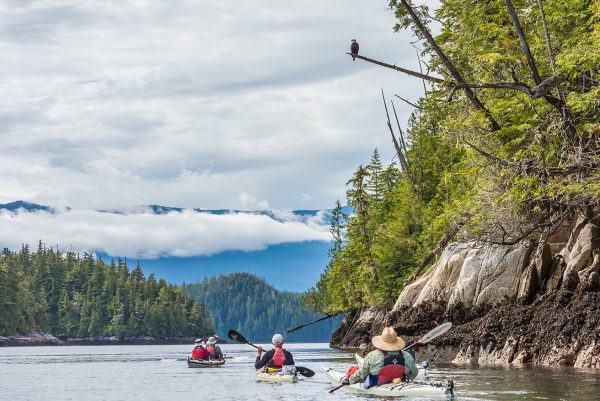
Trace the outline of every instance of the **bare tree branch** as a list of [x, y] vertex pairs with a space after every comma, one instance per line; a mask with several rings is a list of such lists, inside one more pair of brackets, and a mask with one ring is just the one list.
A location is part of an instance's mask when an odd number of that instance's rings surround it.
[[431, 82], [440, 84], [445, 82], [444, 80], [439, 78], [430, 76], [414, 71], [410, 70], [400, 67], [369, 58], [358, 54], [345, 53], [353, 57], [372, 63], [404, 73], [408, 75], [423, 79]]
[[[509, 14], [511, 18], [517, 34], [519, 38], [523, 52], [525, 56], [535, 82], [539, 87], [542, 83], [542, 80], [537, 69], [534, 58], [531, 52], [521, 25], [512, 2], [512, 0], [505, 0]], [[558, 95], [562, 98], [557, 98], [548, 94], [542, 96], [561, 113], [567, 130], [572, 139], [576, 133], [576, 128], [573, 122], [572, 115], [561, 95]]]
[[[439, 46], [427, 28], [422, 22], [417, 14], [408, 0], [400, 0], [410, 15], [414, 23], [424, 37], [443, 63], [454, 79], [459, 84], [464, 84], [466, 83], [462, 76], [443, 51]], [[493, 117], [490, 112], [476, 96], [472, 90], [468, 87], [463, 89], [467, 97], [478, 111], [479, 110], [484, 112], [490, 122], [491, 128], [495, 131], [500, 130], [500, 126]]]
[[394, 96], [398, 97], [401, 100], [413, 107], [417, 109], [421, 110], [424, 109], [420, 106], [416, 104], [409, 101], [410, 100], [405, 99], [402, 97], [396, 94]]
[[532, 54], [526, 39], [521, 25], [512, 2], [512, 0], [506, 0], [506, 4], [515, 29], [520, 41], [522, 49], [524, 53], [531, 72], [536, 85], [539, 85], [542, 81], [540, 77]]
[[562, 82], [562, 78], [554, 76], [543, 81], [536, 87], [532, 88], [525, 84], [520, 82], [514, 83], [508, 82], [492, 83], [470, 84], [467, 83], [455, 85], [448, 96], [448, 100], [452, 100], [454, 94], [456, 90], [466, 87], [473, 88], [496, 89], [516, 90], [525, 93], [532, 99], [536, 99], [542, 97], [550, 97], [556, 101], [560, 100], [550, 95], [550, 92]]
[[542, 167], [531, 165], [532, 161], [526, 162], [510, 162], [491, 154], [462, 138], [461, 137], [462, 142], [495, 164], [508, 168], [519, 171], [525, 174], [534, 174], [540, 176], [550, 177], [557, 176], [565, 176], [579, 172], [596, 170], [599, 167], [597, 163], [591, 163], [587, 165], [581, 163], [570, 165], [563, 167]]
[[537, 0], [537, 1], [541, 16], [543, 28], [546, 44], [549, 56], [551, 66], [553, 73], [556, 73], [555, 57], [554, 52], [552, 48], [550, 36], [548, 30], [545, 14], [543, 7], [542, 0]]
[[461, 138], [462, 142], [464, 143], [481, 155], [490, 160], [495, 164], [513, 169], [521, 169], [521, 166], [517, 163], [504, 160], [481, 149], [475, 145], [469, 142], [463, 138]]
[[400, 144], [404, 152], [404, 156], [408, 167], [410, 167], [410, 162], [408, 156], [407, 148], [406, 143], [404, 139], [403, 131], [402, 131], [393, 101], [391, 101], [392, 106], [397, 124], [399, 131]]
[[382, 96], [386, 113], [387, 119], [387, 124], [391, 134], [393, 141], [401, 166], [403, 170], [407, 171], [409, 166], [404, 156], [402, 149], [399, 144], [394, 134], [390, 119], [386, 101], [384, 93], [382, 88]]

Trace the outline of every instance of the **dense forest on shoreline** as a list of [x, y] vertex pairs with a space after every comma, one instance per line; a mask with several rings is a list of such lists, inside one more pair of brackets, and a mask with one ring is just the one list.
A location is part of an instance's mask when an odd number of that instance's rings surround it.
[[320, 317], [306, 312], [301, 309], [300, 303], [301, 293], [279, 291], [265, 281], [264, 279], [248, 273], [234, 273], [205, 279], [199, 283], [185, 284], [182, 287], [186, 294], [207, 307], [212, 317], [216, 332], [221, 336], [226, 336], [228, 329], [232, 328], [240, 332], [252, 341], [270, 342], [272, 335], [276, 332], [283, 334], [287, 341], [302, 342], [329, 342], [332, 333], [341, 321], [341, 317], [334, 318], [312, 325], [292, 333], [286, 334], [287, 329], [316, 319]]
[[[316, 286], [305, 294], [302, 302], [312, 310], [331, 313], [394, 302], [406, 284], [418, 277], [449, 242], [455, 239], [509, 245], [523, 241], [546, 242], [562, 223], [582, 214], [593, 223], [598, 219], [593, 210], [600, 204], [600, 2], [596, 0], [494, 1], [468, 2], [457, 0], [443, 1], [435, 11], [407, 0], [391, 0], [389, 4], [397, 19], [395, 30], [410, 29], [414, 33], [422, 73], [403, 70], [423, 82], [425, 93], [419, 100], [405, 100], [410, 94], [398, 93], [398, 97], [413, 106], [414, 110], [404, 130], [396, 117], [394, 104], [384, 98], [390, 133], [398, 162], [384, 167], [376, 150], [367, 166], [359, 166], [348, 182], [347, 202], [355, 210], [351, 216], [343, 216], [339, 201], [333, 215], [331, 230], [334, 240], [330, 253], [330, 261]], [[360, 54], [357, 59], [398, 70], [396, 66], [370, 59]], [[436, 37], [431, 32], [431, 25], [436, 25]]]
[[10, 335], [38, 331], [62, 337], [98, 337], [102, 336], [133, 337], [142, 336], [163, 337], [208, 335], [213, 333], [210, 316], [205, 307], [185, 295], [182, 290], [161, 280], [157, 281], [153, 274], [146, 278], [139, 265], [130, 271], [126, 261], [121, 259], [107, 263], [87, 253], [81, 255], [71, 252], [61, 252], [52, 248], [47, 249], [41, 242], [36, 252], [31, 252], [26, 245], [17, 253], [4, 248], [0, 257], [0, 335]]

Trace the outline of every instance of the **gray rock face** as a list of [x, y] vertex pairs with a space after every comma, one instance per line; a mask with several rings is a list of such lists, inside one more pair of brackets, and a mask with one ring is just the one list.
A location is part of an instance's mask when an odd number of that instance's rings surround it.
[[445, 250], [436, 264], [421, 278], [404, 289], [394, 306], [395, 310], [408, 307], [412, 307], [431, 302], [444, 303], [448, 308], [452, 308], [459, 304], [470, 306], [485, 306], [492, 305], [508, 300], [515, 300], [520, 296], [525, 297], [530, 294], [526, 291], [533, 287], [530, 282], [537, 279], [531, 272], [527, 273], [526, 269], [530, 264], [530, 256], [534, 247], [529, 242], [513, 246], [501, 245], [485, 245], [472, 242], [466, 244], [456, 243], [449, 245]]
[[[475, 243], [452, 243], [446, 247], [435, 264], [418, 279], [403, 289], [392, 310], [388, 312], [370, 310], [352, 317], [361, 331], [362, 343], [352, 332], [338, 333], [338, 338], [355, 338], [353, 346], [368, 346], [369, 335], [364, 332], [371, 325], [391, 324], [404, 335], [412, 336], [425, 329], [423, 319], [440, 321], [451, 320], [455, 325], [451, 339], [438, 345], [441, 353], [429, 348], [422, 350], [427, 354], [436, 355], [447, 361], [489, 364], [519, 364], [528, 363], [600, 368], [600, 249], [600, 227], [583, 219], [567, 224], [538, 245], [527, 241], [512, 246]], [[343, 345], [349, 342], [332, 342], [332, 346]]]
[[569, 275], [577, 274], [591, 264], [592, 260], [592, 254], [593, 250], [598, 248], [598, 242], [600, 238], [600, 231], [598, 226], [594, 224], [581, 223], [573, 232], [569, 241], [559, 255], [562, 257], [566, 265], [563, 275], [563, 283]]
[[58, 345], [62, 345], [65, 343], [58, 338], [52, 335], [43, 333], [34, 332], [24, 335], [18, 335], [10, 336], [6, 337], [0, 336], [0, 346], [21, 346]]

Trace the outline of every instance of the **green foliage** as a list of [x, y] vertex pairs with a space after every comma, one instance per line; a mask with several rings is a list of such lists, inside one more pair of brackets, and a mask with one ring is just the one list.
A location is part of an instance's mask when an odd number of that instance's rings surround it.
[[182, 289], [191, 297], [207, 307], [211, 314], [216, 331], [220, 336], [225, 337], [229, 329], [233, 329], [241, 333], [251, 341], [258, 342], [269, 342], [275, 332], [283, 334], [287, 341], [300, 342], [309, 342], [328, 341], [340, 320], [335, 318], [311, 325], [290, 334], [286, 334], [287, 329], [312, 321], [320, 317], [313, 314], [302, 312], [300, 304], [301, 293], [297, 293], [277, 290], [263, 279], [248, 273], [234, 273], [205, 279], [201, 282], [193, 284], [183, 284]]
[[37, 252], [31, 253], [26, 245], [17, 254], [5, 248], [0, 256], [0, 336], [39, 331], [67, 337], [83, 337], [114, 336], [121, 337], [154, 336], [158, 337], [207, 335], [213, 332], [210, 316], [204, 307], [186, 296], [183, 291], [161, 280], [157, 283], [153, 275], [145, 278], [139, 265], [130, 273], [125, 260], [113, 261], [108, 265], [89, 254], [79, 255], [71, 252], [63, 253], [52, 249], [47, 249], [40, 243]]
[[[412, 144], [408, 154], [412, 164], [410, 170], [401, 172], [394, 165], [382, 166], [377, 149], [373, 154], [370, 162], [366, 167], [360, 166], [348, 182], [347, 201], [354, 209], [354, 213], [343, 227], [344, 239], [333, 243], [330, 261], [316, 286], [304, 295], [303, 302], [310, 310], [328, 313], [350, 310], [368, 305], [394, 302], [402, 288], [406, 279], [417, 265], [422, 254], [430, 250], [444, 233], [447, 222], [458, 214], [456, 204], [465, 204], [456, 199], [465, 200], [468, 186], [462, 183], [464, 175], [460, 164], [464, 153], [447, 143], [441, 136], [432, 134], [425, 126], [429, 122], [422, 117], [414, 115], [408, 130], [409, 139]], [[332, 223], [332, 233], [336, 238], [339, 228]], [[341, 208], [338, 202], [336, 209]]]
[[[556, 82], [541, 96], [514, 89], [516, 83], [534, 91], [539, 88], [504, 0], [486, 1], [446, 0], [439, 5], [434, 15], [424, 6], [411, 5], [424, 26], [435, 20], [438, 25], [436, 43], [466, 82], [474, 86], [472, 92], [487, 111], [475, 108], [463, 89], [455, 87], [458, 78], [450, 73], [430, 42], [420, 42], [421, 56], [428, 60], [429, 74], [444, 77], [444, 83], [431, 86], [410, 119], [407, 135], [409, 168], [399, 173], [393, 165], [384, 170], [376, 150], [368, 167], [360, 166], [348, 182], [347, 203], [355, 209], [346, 225], [341, 248], [337, 246], [325, 271], [314, 288], [305, 295], [304, 303], [313, 309], [327, 312], [344, 311], [369, 305], [394, 302], [407, 278], [455, 223], [469, 216], [465, 234], [480, 240], [509, 243], [528, 237], [537, 238], [556, 222], [581, 211], [588, 213], [599, 204], [600, 126], [600, 0], [543, 0], [543, 6], [555, 62], [553, 66], [543, 27], [542, 14], [537, 1], [512, 0], [541, 81]], [[398, 20], [395, 30], [411, 29], [418, 39], [426, 38], [404, 4], [412, 1], [390, 0], [389, 4]], [[492, 130], [490, 116], [498, 124]], [[389, 177], [385, 185], [381, 184], [384, 176]]]

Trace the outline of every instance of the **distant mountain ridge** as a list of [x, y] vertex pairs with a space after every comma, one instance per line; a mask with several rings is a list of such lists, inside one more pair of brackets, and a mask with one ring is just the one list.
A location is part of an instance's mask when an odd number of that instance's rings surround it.
[[250, 340], [256, 342], [269, 343], [273, 334], [278, 333], [283, 334], [287, 342], [328, 342], [333, 332], [341, 321], [341, 317], [332, 318], [306, 327], [288, 334], [287, 329], [315, 320], [321, 316], [303, 312], [300, 305], [301, 294], [296, 292], [280, 291], [260, 277], [247, 273], [234, 273], [205, 279], [199, 283], [182, 285], [184, 292], [189, 296], [206, 307], [210, 313], [215, 330], [220, 337], [226, 337], [228, 329], [237, 330]]
[[[95, 211], [104, 213], [125, 214], [132, 214], [150, 211], [154, 214], [159, 215], [171, 213], [180, 213], [186, 211], [194, 211], [200, 213], [206, 213], [216, 215], [223, 215], [231, 213], [238, 213], [260, 215], [267, 216], [278, 221], [286, 221], [291, 220], [289, 214], [293, 216], [294, 220], [305, 221], [310, 218], [314, 218], [322, 214], [325, 221], [327, 221], [330, 215], [330, 209], [300, 209], [287, 212], [272, 210], [213, 209], [195, 208], [187, 208], [175, 207], [153, 204], [148, 205], [141, 205], [121, 210], [119, 209], [100, 209]], [[6, 210], [14, 212], [21, 210], [29, 212], [45, 211], [51, 213], [56, 213], [57, 209], [49, 206], [33, 203], [21, 200], [17, 200], [6, 204], [0, 204], [0, 210]], [[350, 214], [353, 210], [348, 206], [344, 206], [343, 213]], [[64, 210], [73, 210], [69, 206]]]
[[52, 212], [56, 211], [54, 209], [48, 206], [41, 205], [21, 200], [17, 200], [9, 203], [4, 204], [0, 204], [0, 210], [7, 210], [15, 212], [21, 209], [30, 212], [41, 211]]

